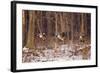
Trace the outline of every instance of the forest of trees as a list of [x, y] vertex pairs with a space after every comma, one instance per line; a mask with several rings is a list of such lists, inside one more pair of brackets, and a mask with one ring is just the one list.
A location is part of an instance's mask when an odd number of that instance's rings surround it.
[[[23, 29], [22, 27], [23, 32], [22, 30], [23, 38], [22, 36], [23, 40], [23, 47], [32, 48], [36, 48], [40, 46], [52, 47], [56, 46], [54, 44], [56, 43], [60, 45], [61, 44], [65, 44], [70, 42], [71, 40], [74, 44], [75, 43], [79, 44], [81, 40], [82, 41], [83, 39], [83, 42], [88, 43], [90, 43], [91, 37], [91, 15], [88, 13], [83, 13], [67, 12], [63, 12], [47, 11], [37, 11], [27, 10], [23, 10], [22, 17], [23, 15], [22, 21], [23, 19], [22, 24]], [[85, 42], [84, 40], [85, 38]]]
[[90, 59], [91, 55], [91, 14], [89, 13], [84, 13], [66, 12], [48, 11], [41, 11], [27, 10], [23, 10], [22, 13], [22, 47], [23, 52], [22, 55], [22, 62], [29, 62], [48, 61], [52, 61], [61, 59], [65, 60], [74, 59], [72, 60], [79, 59]]

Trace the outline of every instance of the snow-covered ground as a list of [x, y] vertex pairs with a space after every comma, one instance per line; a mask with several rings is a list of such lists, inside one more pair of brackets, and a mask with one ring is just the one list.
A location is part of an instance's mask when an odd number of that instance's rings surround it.
[[[80, 45], [69, 45], [71, 46], [67, 45], [60, 45], [60, 46], [56, 48], [56, 50], [52, 48], [48, 48], [50, 49], [46, 48], [42, 50], [38, 50], [40, 49], [35, 50], [27, 48], [24, 47], [23, 50], [23, 54], [22, 52], [23, 58], [22, 59], [23, 63], [28, 62], [40, 62], [55, 61], [60, 61], [75, 60], [80, 60], [84, 59], [84, 56], [85, 56], [85, 60], [86, 59], [90, 59], [90, 52], [91, 54], [90, 47], [90, 45], [84, 45], [80, 47]], [[84, 49], [85, 48], [86, 53], [85, 51], [85, 55], [84, 55]], [[89, 50], [86, 50], [87, 49], [89, 49]], [[85, 47], [87, 47], [86, 49]]]

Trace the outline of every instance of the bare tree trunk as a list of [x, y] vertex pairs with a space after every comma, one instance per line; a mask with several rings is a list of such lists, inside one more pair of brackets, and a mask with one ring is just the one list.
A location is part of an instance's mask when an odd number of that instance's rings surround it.
[[81, 33], [84, 33], [84, 23], [83, 16], [83, 12], [81, 16], [82, 21], [81, 26]]
[[57, 20], [58, 17], [56, 11], [55, 14], [55, 44], [54, 42], [55, 46], [54, 47], [55, 53], [54, 53], [56, 57], [57, 51], [57, 42], [58, 44], [57, 40], [58, 28], [57, 24], [58, 18]]
[[71, 46], [73, 43], [73, 24], [74, 26], [73, 22], [74, 24], [73, 19], [73, 12], [71, 15]]
[[65, 13], [60, 13], [60, 20], [61, 28], [61, 32], [66, 32], [66, 27], [65, 22], [64, 19], [65, 21], [64, 17], [65, 17], [64, 14]]
[[26, 16], [25, 15], [25, 11], [23, 9], [22, 14], [22, 33], [23, 31], [22, 36], [22, 43], [23, 41], [22, 45], [24, 48], [25, 44], [25, 35], [26, 25], [25, 20]]
[[29, 48], [35, 48], [35, 44], [34, 41], [35, 43], [34, 38], [35, 40], [34, 35], [34, 31], [35, 27], [34, 29], [35, 25], [34, 27], [35, 17], [35, 12], [31, 11], [29, 11], [29, 27], [28, 31], [29, 29], [28, 33], [28, 37], [26, 47]]
[[28, 11], [24, 10], [22, 12], [22, 46], [23, 48], [26, 44], [27, 40], [27, 29], [28, 17]]

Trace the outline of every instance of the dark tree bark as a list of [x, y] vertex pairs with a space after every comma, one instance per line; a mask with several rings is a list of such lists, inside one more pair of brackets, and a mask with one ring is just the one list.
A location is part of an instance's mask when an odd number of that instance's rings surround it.
[[35, 40], [34, 35], [34, 31], [35, 27], [34, 29], [35, 25], [34, 27], [35, 23], [34, 25], [35, 19], [35, 12], [31, 11], [29, 11], [29, 25], [28, 34], [26, 47], [28, 48], [32, 48], [30, 49], [35, 48], [35, 47], [34, 38]]

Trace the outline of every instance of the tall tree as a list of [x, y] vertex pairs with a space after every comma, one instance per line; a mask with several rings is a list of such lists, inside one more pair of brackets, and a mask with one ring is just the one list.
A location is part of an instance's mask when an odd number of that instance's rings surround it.
[[27, 29], [28, 25], [27, 27], [28, 21], [28, 11], [27, 10], [23, 10], [22, 13], [22, 46], [24, 47], [26, 45], [27, 39]]
[[35, 23], [35, 12], [33, 11], [29, 11], [29, 25], [28, 34], [26, 47], [29, 48], [35, 48], [35, 47], [34, 38], [35, 40], [34, 36], [34, 32], [35, 26], [34, 27]]

